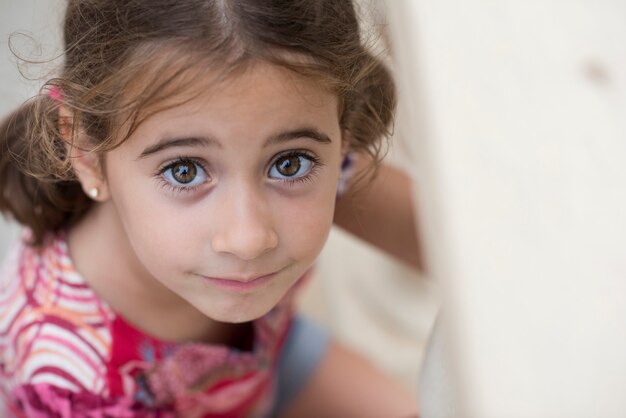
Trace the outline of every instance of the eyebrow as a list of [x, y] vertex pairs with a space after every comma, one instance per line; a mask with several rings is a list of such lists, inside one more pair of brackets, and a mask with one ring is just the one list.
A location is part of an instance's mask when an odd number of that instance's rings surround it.
[[328, 144], [332, 142], [329, 136], [318, 130], [314, 128], [304, 128], [282, 132], [267, 139], [264, 145], [265, 146], [286, 142], [290, 140], [301, 138], [309, 138], [317, 142], [324, 144]]
[[138, 159], [142, 159], [165, 149], [176, 147], [183, 147], [206, 146], [204, 147], [213, 146], [221, 146], [218, 141], [212, 138], [202, 137], [190, 137], [188, 138], [165, 138], [154, 144], [144, 149], [139, 156]]
[[[185, 138], [163, 138], [155, 144], [149, 146], [142, 151], [138, 158], [139, 160], [169, 148], [180, 147], [196, 147], [200, 146], [209, 147], [213, 146], [218, 148], [222, 148], [221, 144], [217, 139], [210, 137], [189, 137]], [[323, 144], [328, 144], [332, 142], [329, 136], [314, 128], [304, 128], [281, 132], [275, 135], [270, 136], [264, 143], [264, 147], [276, 144], [287, 142], [291, 140], [302, 138], [308, 138]]]

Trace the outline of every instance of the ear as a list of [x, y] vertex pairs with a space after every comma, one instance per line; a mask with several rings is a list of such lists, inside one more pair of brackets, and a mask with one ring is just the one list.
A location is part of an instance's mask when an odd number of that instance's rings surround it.
[[89, 144], [85, 135], [79, 127], [75, 127], [73, 115], [65, 106], [59, 106], [59, 130], [65, 142], [68, 156], [71, 162], [72, 168], [85, 193], [92, 199], [99, 202], [102, 202], [109, 199], [109, 192], [101, 161], [100, 154], [92, 150], [93, 146]]

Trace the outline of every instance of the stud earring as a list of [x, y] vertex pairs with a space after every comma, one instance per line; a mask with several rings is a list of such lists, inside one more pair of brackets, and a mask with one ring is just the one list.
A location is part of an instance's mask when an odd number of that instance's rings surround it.
[[99, 189], [96, 187], [92, 187], [88, 192], [88, 194], [91, 198], [96, 199], [99, 195]]

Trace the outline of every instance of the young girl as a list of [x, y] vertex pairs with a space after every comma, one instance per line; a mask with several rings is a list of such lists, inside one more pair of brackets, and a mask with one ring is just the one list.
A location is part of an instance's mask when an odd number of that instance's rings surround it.
[[26, 417], [175, 417], [399, 417], [415, 415], [414, 398], [355, 355], [327, 340], [325, 334], [294, 314], [293, 299], [324, 244], [334, 216], [335, 201], [347, 153], [362, 151], [375, 156], [392, 115], [395, 91], [387, 70], [363, 47], [353, 5], [347, 0], [258, 1], [198, 0], [69, 0], [65, 20], [65, 61], [60, 77], [49, 81], [42, 95], [8, 118], [0, 129], [0, 209], [27, 226], [20, 243], [8, 258], [0, 274], [0, 390], [9, 416]]

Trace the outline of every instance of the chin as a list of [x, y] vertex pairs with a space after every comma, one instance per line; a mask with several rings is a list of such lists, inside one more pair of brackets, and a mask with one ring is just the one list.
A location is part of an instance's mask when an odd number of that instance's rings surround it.
[[214, 311], [208, 312], [204, 310], [205, 315], [215, 321], [226, 323], [238, 324], [256, 320], [268, 313], [274, 306], [269, 306], [271, 307], [260, 309], [243, 310], [239, 307], [232, 307], [216, 312]]

